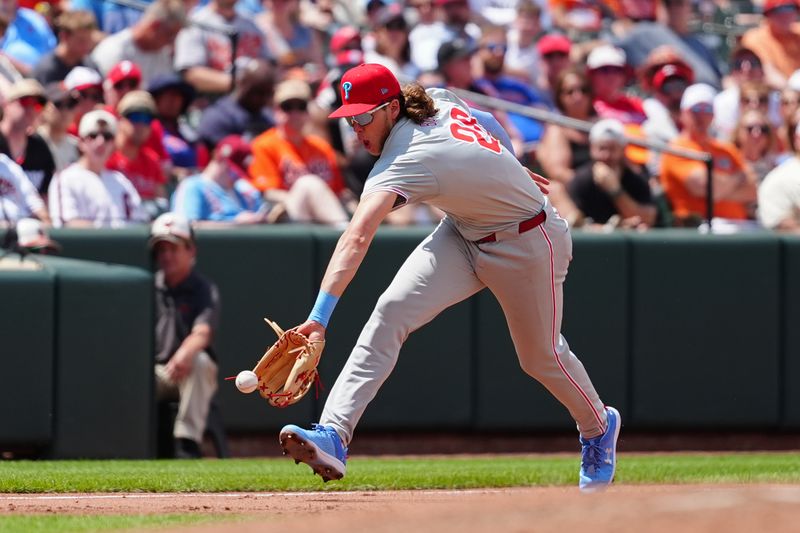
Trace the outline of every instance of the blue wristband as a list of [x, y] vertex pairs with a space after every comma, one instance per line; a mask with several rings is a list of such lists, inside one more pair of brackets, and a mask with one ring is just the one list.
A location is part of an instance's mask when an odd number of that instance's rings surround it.
[[308, 320], [316, 321], [326, 328], [336, 304], [338, 303], [339, 297], [333, 295], [322, 290], [320, 290], [314, 306], [308, 318]]

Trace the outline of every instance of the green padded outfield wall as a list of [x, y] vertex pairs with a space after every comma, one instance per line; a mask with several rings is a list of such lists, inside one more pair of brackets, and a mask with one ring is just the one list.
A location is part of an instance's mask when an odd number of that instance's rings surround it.
[[[574, 237], [573, 257], [564, 287], [564, 313], [562, 331], [572, 350], [584, 364], [600, 396], [607, 404], [616, 406], [624, 414], [628, 409], [628, 391], [626, 369], [628, 349], [628, 241], [623, 235], [598, 235], [577, 233]], [[575, 425], [567, 410], [540, 384], [521, 370], [501, 308], [492, 294], [485, 289], [479, 296], [476, 326], [477, 344], [476, 428], [489, 430], [574, 429]]]
[[[364, 414], [357, 430], [454, 429], [469, 427], [471, 420], [472, 360], [471, 336], [472, 302], [467, 300], [445, 311], [432, 322], [411, 334], [402, 349], [396, 367]], [[320, 365], [321, 376], [326, 389], [319, 399], [318, 405], [320, 409], [378, 299], [408, 255], [434, 228], [381, 228], [354, 280], [341, 299], [331, 320], [326, 346]], [[334, 231], [316, 230], [319, 245], [317, 283], [320, 281], [340, 234]]]
[[634, 402], [627, 419], [638, 427], [666, 429], [679, 428], [685, 429], [758, 428], [778, 426], [780, 413], [779, 342], [780, 326], [779, 303], [780, 244], [778, 239], [755, 235], [720, 236], [669, 232], [656, 232], [632, 236], [632, 301], [631, 330], [633, 334], [631, 380]]
[[41, 261], [55, 274], [57, 280], [56, 305], [56, 347], [53, 458], [147, 458], [153, 456], [155, 441], [153, 374], [153, 318], [152, 277], [149, 272], [131, 267], [52, 257], [40, 257]]
[[783, 404], [784, 408], [783, 417], [785, 427], [795, 430], [800, 428], [800, 237], [784, 237], [782, 241], [784, 256], [782, 273], [783, 281], [783, 295], [782, 310], [783, 314], [782, 359], [782, 371], [784, 390]]
[[0, 330], [2, 334], [2, 354], [3, 368], [0, 377], [0, 450], [41, 450], [50, 445], [52, 438], [53, 391], [55, 278], [52, 272], [44, 269], [36, 270], [0, 269]]
[[231, 431], [262, 431], [266, 428], [278, 428], [287, 423], [311, 421], [315, 410], [313, 393], [293, 406], [283, 409], [272, 407], [255, 392], [246, 396], [237, 391], [232, 381], [223, 381], [225, 377], [234, 376], [241, 370], [252, 369], [277, 336], [262, 318], [269, 318], [285, 328], [293, 327], [305, 320], [316, 296], [314, 281], [316, 262], [312, 232], [305, 226], [243, 228], [232, 231], [207, 230], [198, 232], [198, 270], [217, 283], [221, 297], [221, 320], [219, 336], [215, 341], [219, 362], [219, 387], [218, 398], [224, 426]]
[[133, 226], [124, 228], [81, 229], [73, 228], [58, 228], [50, 230], [50, 237], [63, 246], [61, 256], [92, 261], [126, 265], [150, 270], [150, 256], [147, 246], [147, 241], [149, 233], [149, 226]]

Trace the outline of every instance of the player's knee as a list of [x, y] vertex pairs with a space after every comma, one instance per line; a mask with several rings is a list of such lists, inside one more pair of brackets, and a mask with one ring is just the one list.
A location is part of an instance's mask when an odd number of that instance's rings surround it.
[[534, 378], [541, 381], [546, 379], [548, 375], [551, 375], [553, 371], [558, 370], [557, 362], [553, 353], [552, 348], [543, 347], [539, 348], [535, 348], [526, 352], [523, 356], [520, 356], [519, 360], [520, 366], [525, 373]]

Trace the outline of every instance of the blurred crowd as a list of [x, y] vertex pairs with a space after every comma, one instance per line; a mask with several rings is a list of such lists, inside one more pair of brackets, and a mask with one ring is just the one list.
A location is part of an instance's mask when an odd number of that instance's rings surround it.
[[[345, 120], [327, 120], [328, 112], [340, 105], [339, 80], [347, 68], [363, 63], [383, 63], [403, 82], [466, 90], [576, 120], [580, 128], [467, 101], [474, 108], [490, 111], [508, 133], [519, 161], [551, 179], [550, 200], [574, 226], [599, 231], [701, 225], [706, 217], [708, 180], [712, 179], [714, 216], [725, 231], [767, 229], [800, 232], [800, 162], [794, 152], [800, 133], [800, 2], [793, 0], [525, 0], [0, 0], [0, 225], [11, 227], [30, 217], [52, 226], [116, 227], [148, 223], [165, 212], [176, 212], [201, 228], [290, 222], [346, 226], [374, 162]], [[425, 207], [409, 205], [390, 214], [387, 224], [433, 224], [444, 214]], [[685, 156], [686, 152], [712, 155], [713, 163]], [[643, 147], [630, 139], [657, 142], [658, 146]], [[684, 152], [658, 150], [665, 145]]]

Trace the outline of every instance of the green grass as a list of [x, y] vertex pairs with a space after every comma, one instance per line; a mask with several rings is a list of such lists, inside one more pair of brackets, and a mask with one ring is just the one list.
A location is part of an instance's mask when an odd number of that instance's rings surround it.
[[[23, 516], [0, 516], [0, 530], [6, 533], [73, 533], [130, 530], [142, 531], [148, 528], [160, 528], [214, 523], [219, 521], [223, 518], [207, 515], [192, 515], [171, 514], [167, 515], [122, 515], [68, 516], [41, 515]], [[225, 516], [226, 521], [232, 520], [230, 516]]]
[[[355, 457], [348, 465], [348, 475], [343, 481], [324, 484], [304, 465], [295, 465], [287, 459], [244, 459], [187, 461], [0, 461], [0, 493], [129, 492], [212, 492], [451, 489], [499, 487], [572, 485], [576, 483], [578, 456], [574, 456], [538, 456], [403, 458]], [[620, 456], [616, 481], [631, 484], [732, 483], [800, 483], [800, 453], [777, 453], [719, 454], [661, 454]]]

